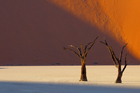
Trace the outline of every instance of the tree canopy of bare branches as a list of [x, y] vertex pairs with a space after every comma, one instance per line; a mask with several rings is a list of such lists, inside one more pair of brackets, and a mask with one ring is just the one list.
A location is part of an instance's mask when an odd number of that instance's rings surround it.
[[108, 45], [107, 41], [106, 40], [105, 38], [103, 43], [101, 40], [100, 42], [105, 45], [108, 49], [111, 55], [111, 57], [115, 66], [118, 68], [118, 76], [115, 82], [118, 83], [122, 83], [122, 82], [121, 78], [123, 73], [126, 68], [127, 64], [128, 64], [127, 61], [126, 56], [127, 58], [127, 52], [125, 55], [125, 64], [123, 68], [124, 69], [121, 69], [122, 57], [123, 51], [127, 44], [124, 45], [121, 50], [120, 57], [119, 58], [117, 57], [116, 56], [114, 52], [112, 47]]
[[72, 45], [68, 45], [71, 47], [77, 49], [78, 52], [77, 52], [74, 50], [70, 48], [63, 47], [63, 50], [70, 50], [71, 51], [78, 56], [81, 60], [81, 74], [80, 81], [87, 81], [86, 70], [86, 58], [89, 51], [93, 46], [94, 45], [96, 40], [97, 40], [99, 36], [97, 36], [93, 42], [91, 42], [87, 43], [83, 48], [83, 46], [81, 42], [80, 47], [79, 47]]

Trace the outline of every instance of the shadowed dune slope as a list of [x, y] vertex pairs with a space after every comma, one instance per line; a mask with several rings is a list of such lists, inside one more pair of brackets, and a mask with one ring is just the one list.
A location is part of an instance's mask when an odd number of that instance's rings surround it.
[[[82, 1], [78, 0], [74, 1], [75, 0], [28, 0], [30, 1], [22, 0], [0, 0], [0, 38], [1, 36], [0, 43], [0, 65], [44, 65], [59, 64], [63, 65], [74, 64], [80, 64], [80, 60], [76, 55], [69, 51], [63, 51], [61, 47], [72, 44], [77, 46], [81, 43], [86, 44], [89, 42], [93, 41], [98, 34], [100, 36], [96, 43], [90, 51], [87, 58], [87, 64], [112, 64], [112, 59], [111, 61], [110, 55], [107, 49], [104, 45], [100, 44], [99, 41], [106, 37], [108, 42], [113, 48], [118, 56], [122, 45], [127, 42], [129, 43], [128, 47], [129, 51], [128, 59], [130, 62], [130, 64], [139, 64], [138, 59], [139, 52], [135, 51], [138, 50], [137, 44], [139, 40], [138, 33], [139, 28], [137, 22], [137, 26], [133, 24], [135, 28], [135, 31], [130, 31], [134, 27], [128, 28], [131, 25], [129, 21], [135, 21], [132, 19], [127, 20], [125, 16], [121, 13], [127, 9], [122, 8], [122, 1], [120, 7], [117, 7], [119, 0], [115, 3], [116, 2], [109, 2], [114, 4], [107, 5], [109, 1], [99, 0], [92, 1], [88, 0], [87, 1], [83, 0]], [[132, 14], [126, 17], [131, 17], [134, 15]], [[131, 33], [137, 32], [137, 34], [133, 34]], [[133, 36], [137, 37], [133, 39]], [[116, 9], [114, 13], [114, 9]]]

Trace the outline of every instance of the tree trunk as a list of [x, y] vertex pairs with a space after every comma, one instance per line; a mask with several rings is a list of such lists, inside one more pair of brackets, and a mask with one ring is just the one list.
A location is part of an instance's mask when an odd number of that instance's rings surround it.
[[122, 78], [122, 73], [118, 73], [118, 76], [115, 83], [122, 83], [121, 76]]
[[86, 62], [81, 60], [81, 77], [79, 81], [87, 81], [86, 70], [85, 62], [86, 64]]
[[118, 76], [115, 83], [122, 83], [121, 77], [122, 78], [121, 65], [119, 63], [118, 72]]

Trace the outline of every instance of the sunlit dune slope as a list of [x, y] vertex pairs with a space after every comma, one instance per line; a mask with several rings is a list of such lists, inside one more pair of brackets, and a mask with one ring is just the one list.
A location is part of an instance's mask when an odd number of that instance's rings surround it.
[[[0, 38], [1, 36], [0, 43], [0, 65], [45, 65], [60, 64], [64, 65], [69, 64], [80, 64], [80, 61], [76, 55], [69, 51], [63, 51], [61, 47], [72, 44], [77, 46], [81, 43], [86, 44], [89, 42], [93, 41], [98, 34], [100, 36], [96, 43], [90, 51], [87, 58], [87, 64], [113, 64], [108, 51], [106, 47], [98, 42], [104, 38], [102, 37], [106, 37], [108, 43], [112, 46], [115, 51], [118, 57], [122, 46], [126, 43], [128, 43], [127, 47], [129, 50], [128, 60], [130, 61], [130, 64], [139, 64], [138, 60], [140, 55], [138, 51], [139, 50], [138, 43], [139, 39], [138, 34], [139, 30], [138, 26], [139, 18], [138, 11], [137, 7], [139, 3], [131, 0], [130, 1], [124, 0], [123, 1], [119, 0], [31, 0], [27, 1], [23, 0], [0, 0]], [[134, 12], [135, 9], [138, 12]]]
[[[89, 25], [95, 26], [95, 25], [104, 33], [110, 36], [111, 37], [114, 37], [115, 35], [115, 38], [119, 43], [120, 41], [124, 43], [128, 43], [128, 48], [131, 53], [132, 54], [139, 59], [140, 59], [140, 47], [139, 49], [140, 43], [139, 45], [140, 37], [139, 39], [140, 31], [140, 27], [139, 29], [140, 21], [140, 13], [139, 8], [140, 10], [140, 1], [138, 0], [51, 0], [54, 4], [62, 8], [66, 11], [68, 11], [75, 16], [85, 22], [91, 24]], [[111, 33], [111, 36], [110, 35]]]

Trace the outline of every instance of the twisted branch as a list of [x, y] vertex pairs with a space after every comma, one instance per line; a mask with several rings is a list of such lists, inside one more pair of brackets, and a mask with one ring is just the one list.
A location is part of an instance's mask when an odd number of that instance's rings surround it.
[[[105, 45], [106, 45], [107, 48], [108, 48], [109, 52], [110, 52], [113, 62], [115, 66], [116, 67], [118, 68], [118, 65], [119, 63], [118, 63], [118, 59], [115, 54], [113, 50], [112, 47], [110, 47], [107, 42], [106, 39], [104, 39], [105, 40], [105, 42], [99, 41]], [[117, 59], [117, 62], [116, 62]], [[117, 63], [118, 63], [118, 64]]]
[[67, 50], [66, 49], [71, 51], [75, 53], [77, 56], [81, 58], [79, 54], [73, 50], [68, 48], [63, 47], [63, 50]]
[[80, 57], [82, 56], [81, 49], [76, 46], [72, 45], [69, 45], [69, 46], [77, 49], [79, 53]]

